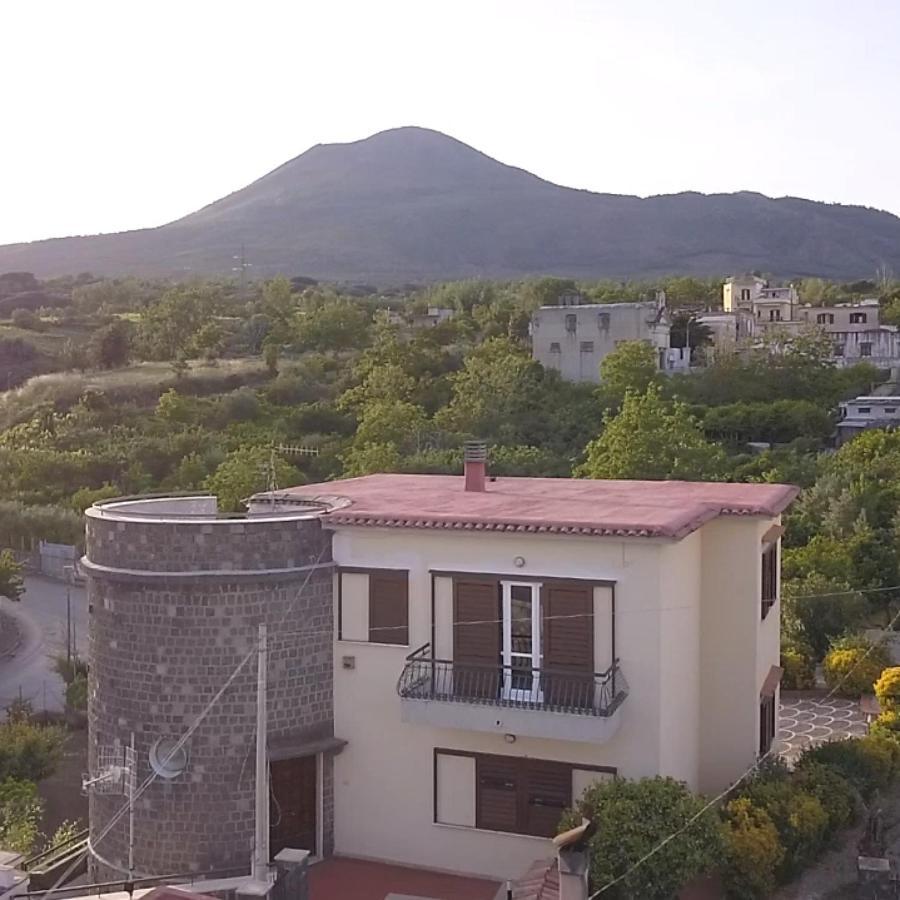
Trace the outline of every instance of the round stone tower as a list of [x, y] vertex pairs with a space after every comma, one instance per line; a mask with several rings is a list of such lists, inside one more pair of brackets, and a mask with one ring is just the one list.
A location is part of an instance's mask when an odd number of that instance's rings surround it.
[[[89, 776], [107, 778], [110, 760], [118, 761], [134, 735], [137, 785], [156, 777], [134, 805], [134, 870], [137, 876], [193, 872], [217, 874], [247, 872], [253, 851], [257, 661], [254, 654], [186, 743], [185, 752], [169, 757], [171, 747], [193, 724], [239, 664], [256, 648], [259, 623], [268, 623], [268, 729], [273, 802], [280, 805], [272, 826], [273, 850], [305, 843], [314, 854], [329, 854], [332, 842], [332, 755], [342, 744], [333, 737], [332, 582], [331, 538], [318, 520], [325, 507], [289, 501], [253, 504], [247, 516], [220, 516], [212, 496], [171, 496], [101, 501], [87, 510], [86, 570], [90, 617]], [[123, 878], [128, 871], [129, 819], [126, 814], [102, 836], [127, 798], [109, 783], [90, 790], [89, 823], [93, 873], [99, 880]], [[294, 766], [282, 772], [276, 785], [276, 766]], [[300, 781], [312, 785], [306, 793], [296, 787]]]

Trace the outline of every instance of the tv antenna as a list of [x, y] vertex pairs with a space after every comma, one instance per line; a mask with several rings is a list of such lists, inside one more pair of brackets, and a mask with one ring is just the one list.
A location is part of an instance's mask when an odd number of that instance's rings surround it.
[[98, 749], [98, 762], [96, 775], [89, 773], [82, 776], [82, 792], [89, 793], [128, 796], [128, 884], [133, 886], [134, 876], [134, 815], [137, 768], [136, 764], [135, 737], [132, 732], [129, 746], [123, 746], [117, 741], [112, 747], [103, 746]]

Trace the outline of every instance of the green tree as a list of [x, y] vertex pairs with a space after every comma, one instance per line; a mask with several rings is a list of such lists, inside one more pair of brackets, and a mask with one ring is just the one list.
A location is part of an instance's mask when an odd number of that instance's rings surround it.
[[95, 333], [90, 341], [89, 350], [90, 358], [98, 368], [114, 368], [126, 366], [131, 355], [132, 343], [132, 327], [126, 320], [116, 319]]
[[23, 575], [24, 566], [17, 562], [12, 551], [8, 549], [0, 552], [0, 595], [14, 601], [19, 600], [25, 591]]
[[178, 360], [187, 356], [199, 331], [220, 308], [222, 301], [218, 290], [214, 285], [202, 284], [175, 287], [166, 292], [158, 301], [141, 312], [138, 335], [141, 347], [146, 357], [163, 360]]
[[810, 647], [819, 660], [824, 656], [833, 640], [850, 631], [859, 630], [863, 624], [869, 608], [863, 594], [851, 590], [848, 582], [828, 578], [819, 571], [811, 571], [802, 578], [787, 579], [783, 582], [781, 594], [782, 604], [782, 629], [785, 635]]
[[23, 854], [29, 854], [34, 848], [38, 838], [43, 807], [34, 783], [29, 781], [8, 778], [0, 782], [0, 847]]
[[[643, 900], [671, 900], [685, 884], [713, 869], [720, 860], [723, 850], [722, 832], [714, 808], [702, 813], [705, 799], [691, 793], [685, 785], [670, 778], [655, 777], [633, 781], [622, 779], [594, 783], [564, 816], [562, 827], [572, 827], [586, 817], [596, 824], [597, 829], [589, 844], [591, 890], [599, 890], [628, 871], [651, 850], [658, 847], [658, 851], [605, 894], [612, 900], [639, 898]], [[695, 822], [660, 848], [661, 843], [696, 816]]]
[[650, 387], [644, 394], [627, 391], [619, 414], [605, 416], [603, 431], [586, 447], [586, 460], [577, 473], [582, 476], [592, 478], [661, 480], [666, 479], [707, 480], [720, 478], [724, 469], [725, 455], [721, 447], [706, 440], [698, 424], [684, 404], [664, 402], [657, 387]]
[[299, 317], [297, 327], [297, 338], [301, 349], [336, 353], [343, 350], [360, 349], [367, 343], [371, 319], [366, 309], [356, 304], [343, 300], [323, 303], [306, 311]]
[[370, 474], [396, 472], [400, 470], [400, 455], [396, 445], [392, 443], [386, 443], [376, 444], [371, 443], [362, 445], [353, 445], [341, 458], [346, 478]]
[[656, 350], [649, 344], [643, 341], [624, 341], [601, 361], [599, 370], [600, 378], [600, 393], [604, 401], [610, 405], [617, 406], [622, 402], [627, 392], [633, 391], [643, 395], [651, 385], [660, 383], [661, 376], [659, 370]]
[[279, 490], [300, 483], [301, 479], [297, 470], [268, 448], [260, 446], [248, 446], [232, 451], [205, 481], [205, 488], [216, 494], [222, 511], [232, 512], [241, 510], [243, 501], [254, 494], [267, 490], [273, 480]]

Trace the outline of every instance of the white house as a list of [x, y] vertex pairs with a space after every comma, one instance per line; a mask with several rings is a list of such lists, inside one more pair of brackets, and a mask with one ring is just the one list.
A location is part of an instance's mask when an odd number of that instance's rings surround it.
[[501, 878], [515, 877], [542, 855], [563, 811], [594, 779], [670, 775], [701, 791], [720, 791], [770, 748], [776, 731], [779, 688], [779, 575], [780, 515], [798, 492], [790, 485], [604, 481], [532, 478], [486, 478], [483, 448], [467, 447], [466, 476], [375, 475], [289, 489], [285, 496], [329, 503], [321, 522], [332, 531], [335, 566], [334, 730], [347, 744], [334, 761], [334, 852]]

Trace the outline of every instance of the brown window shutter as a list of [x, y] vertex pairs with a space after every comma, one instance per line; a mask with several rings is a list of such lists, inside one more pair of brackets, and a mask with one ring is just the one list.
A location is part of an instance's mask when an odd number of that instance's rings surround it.
[[456, 578], [454, 582], [454, 625], [453, 638], [454, 658], [453, 677], [454, 691], [458, 696], [497, 697], [500, 685], [501, 628], [500, 619], [501, 611], [498, 580], [488, 579], [474, 579]]
[[518, 759], [495, 756], [477, 756], [476, 761], [476, 827], [485, 829], [509, 832], [520, 832], [520, 780], [521, 770]]
[[547, 671], [542, 680], [545, 702], [571, 707], [591, 708], [593, 701], [594, 645], [593, 590], [592, 585], [556, 584], [545, 584], [542, 591], [543, 636], [542, 657], [542, 669]]
[[369, 573], [369, 638], [371, 642], [408, 645], [408, 574], [404, 572], [373, 572]]
[[525, 766], [524, 791], [525, 816], [522, 831], [530, 835], [549, 838], [556, 834], [564, 810], [572, 805], [572, 769], [571, 765], [535, 760], [522, 760]]

